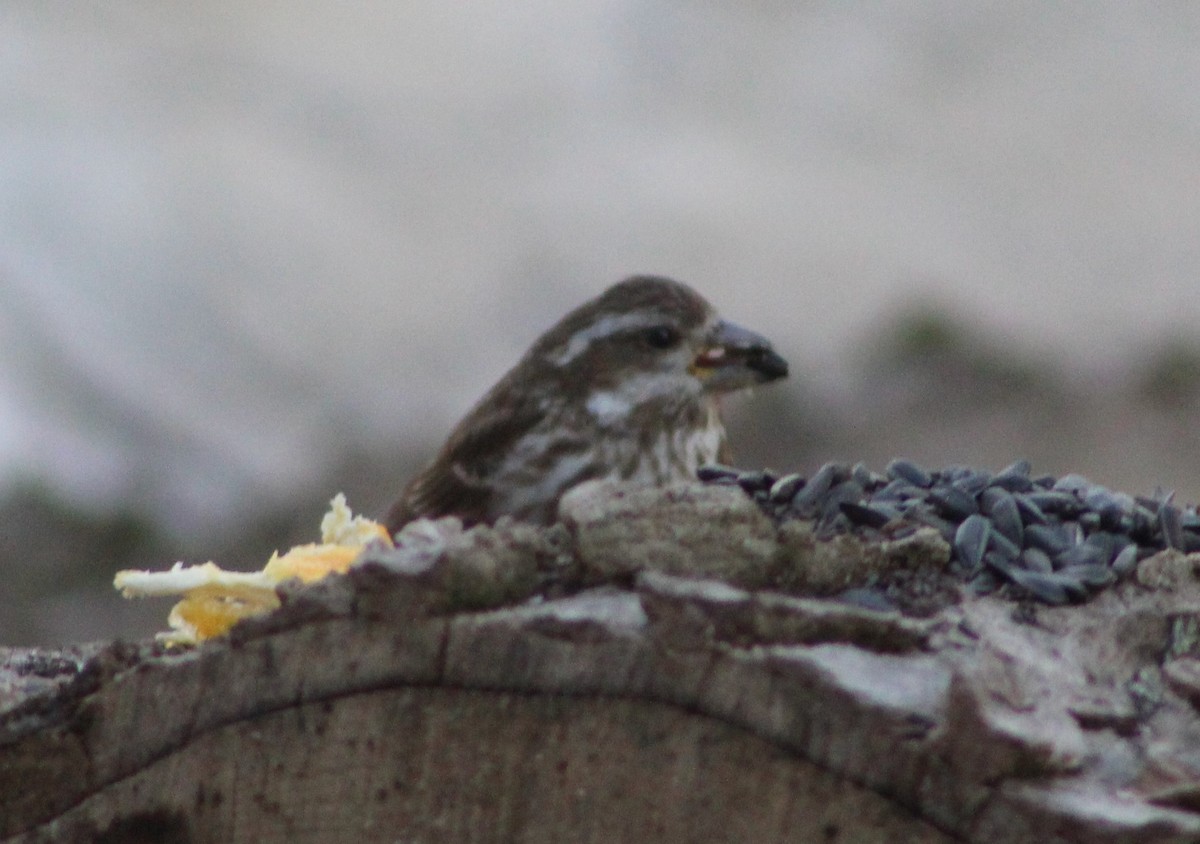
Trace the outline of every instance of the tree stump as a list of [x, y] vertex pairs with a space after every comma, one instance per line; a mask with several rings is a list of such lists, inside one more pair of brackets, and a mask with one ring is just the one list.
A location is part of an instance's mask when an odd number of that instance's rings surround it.
[[[7, 650], [0, 676], [0, 842], [65, 841], [615, 841], [1143, 842], [1200, 841], [1200, 557], [1167, 552], [1143, 561], [1134, 576], [1080, 605], [1050, 608], [957, 592], [923, 617], [782, 591], [772, 585], [804, 582], [803, 566], [830, 566], [829, 551], [782, 534], [732, 497], [688, 487], [630, 496], [603, 489], [564, 505], [563, 523], [544, 530], [510, 523], [464, 530], [450, 522], [426, 523], [422, 540], [369, 552], [347, 575], [281, 589], [282, 607], [198, 648], [170, 651], [156, 644], [103, 643], [55, 650]], [[935, 542], [897, 547], [837, 544], [835, 556], [853, 586], [854, 571], [944, 566]]]

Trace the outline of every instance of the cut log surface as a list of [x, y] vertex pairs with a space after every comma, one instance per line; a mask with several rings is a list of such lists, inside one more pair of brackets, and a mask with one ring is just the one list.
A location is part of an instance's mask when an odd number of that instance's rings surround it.
[[[351, 572], [305, 588], [284, 584], [281, 609], [194, 649], [168, 651], [155, 644], [102, 643], [56, 650], [7, 650], [0, 668], [0, 841], [28, 841], [567, 841], [1200, 842], [1200, 558], [1169, 551], [1142, 561], [1133, 575], [1080, 605], [1051, 608], [959, 593], [922, 618], [781, 590], [775, 584], [803, 582], [813, 549], [775, 530], [731, 491], [689, 487], [634, 493], [599, 486], [563, 501], [563, 523], [547, 529], [511, 524], [465, 530], [450, 520], [410, 526], [397, 549], [370, 550]], [[836, 545], [847, 571], [944, 566], [937, 544], [922, 538], [899, 547]]]

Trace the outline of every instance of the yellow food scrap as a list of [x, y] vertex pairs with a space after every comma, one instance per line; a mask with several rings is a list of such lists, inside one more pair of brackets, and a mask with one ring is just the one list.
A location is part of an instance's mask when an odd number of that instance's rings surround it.
[[171, 644], [192, 644], [224, 633], [243, 618], [270, 612], [279, 606], [279, 600], [273, 589], [219, 586], [200, 586], [188, 592], [172, 609], [167, 620], [172, 632], [159, 634], [159, 638]]
[[381, 539], [390, 544], [391, 539], [385, 527], [377, 522], [362, 516], [354, 516], [347, 505], [344, 494], [338, 493], [331, 501], [330, 510], [322, 519], [320, 526], [322, 537], [322, 543], [330, 545], [361, 546], [373, 539]]
[[212, 562], [194, 566], [177, 563], [166, 572], [127, 570], [117, 573], [113, 585], [127, 597], [183, 595], [167, 617], [171, 631], [159, 634], [160, 639], [170, 644], [193, 644], [226, 632], [239, 620], [272, 611], [279, 606], [275, 585], [293, 577], [309, 583], [332, 573], [345, 573], [368, 541], [379, 540], [391, 545], [386, 529], [374, 521], [351, 513], [342, 493], [332, 500], [330, 510], [321, 521], [322, 543], [296, 546], [282, 555], [275, 552], [261, 572], [232, 572], [224, 570]]

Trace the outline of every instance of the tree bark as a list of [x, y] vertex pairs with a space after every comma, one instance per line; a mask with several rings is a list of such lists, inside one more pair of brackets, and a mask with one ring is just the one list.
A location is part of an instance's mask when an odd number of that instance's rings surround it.
[[[802, 582], [814, 548], [765, 530], [751, 510], [721, 522], [722, 542], [693, 541], [715, 523], [706, 508], [741, 507], [705, 493], [667, 492], [629, 508], [626, 495], [612, 501], [627, 529], [603, 518], [604, 497], [566, 507], [563, 525], [544, 530], [509, 524], [466, 531], [441, 521], [396, 550], [371, 550], [348, 575], [281, 589], [282, 609], [194, 649], [172, 652], [153, 644], [104, 643], [52, 651], [9, 650], [0, 674], [0, 841], [846, 841], [1200, 841], [1200, 587], [1197, 558], [1168, 552], [1142, 562], [1135, 576], [1079, 606], [1030, 608], [999, 597], [973, 598], [960, 593], [924, 619], [780, 591], [771, 585]], [[844, 542], [836, 546], [846, 571], [943, 566], [934, 542], [887, 549]], [[689, 553], [662, 553], [668, 531]]]

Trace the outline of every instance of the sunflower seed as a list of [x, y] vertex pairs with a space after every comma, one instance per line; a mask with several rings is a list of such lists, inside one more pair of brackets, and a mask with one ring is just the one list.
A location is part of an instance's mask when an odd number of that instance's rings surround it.
[[1039, 549], [1052, 557], [1062, 553], [1072, 547], [1072, 543], [1066, 538], [1059, 525], [1032, 525], [1025, 528], [1025, 538], [1027, 546]]
[[899, 458], [890, 461], [885, 470], [885, 474], [889, 479], [906, 481], [916, 487], [927, 488], [933, 484], [933, 478], [929, 473], [917, 464], [907, 459]]
[[1124, 537], [1111, 532], [1101, 530], [1090, 533], [1084, 541], [1084, 547], [1090, 546], [1096, 548], [1102, 560], [1107, 565], [1114, 559], [1118, 551], [1128, 544], [1128, 540]]
[[1030, 477], [1031, 463], [1026, 460], [1018, 460], [998, 472], [992, 479], [992, 485], [1005, 489], [1011, 492], [1024, 492], [1030, 490], [1033, 486], [1033, 482]]
[[993, 570], [1002, 574], [1007, 578], [1012, 579], [1012, 574], [1017, 568], [1014, 560], [1001, 553], [994, 551], [988, 551], [983, 558], [983, 562]]
[[1112, 570], [1105, 565], [1089, 565], [1085, 566], [1072, 566], [1062, 572], [1076, 578], [1085, 586], [1095, 589], [1104, 587], [1115, 581], [1116, 577]]
[[1060, 570], [1066, 568], [1081, 566], [1107, 566], [1108, 562], [1107, 556], [1102, 550], [1087, 544], [1080, 544], [1066, 550], [1053, 558], [1055, 568]]
[[841, 505], [845, 503], [858, 503], [864, 498], [864, 489], [854, 481], [846, 480], [836, 485], [827, 493], [822, 502], [822, 519], [832, 520], [842, 513]]
[[1018, 494], [1013, 496], [1016, 503], [1025, 523], [1046, 524], [1050, 520], [1044, 511], [1025, 494]]
[[979, 504], [982, 512], [991, 519], [996, 530], [1019, 548], [1024, 544], [1022, 519], [1015, 499], [1011, 493], [1000, 487], [990, 487], [981, 493]]
[[731, 484], [736, 483], [741, 471], [731, 467], [719, 464], [709, 464], [701, 466], [697, 469], [697, 478], [702, 481], [713, 483], [727, 482]]
[[1045, 602], [1058, 605], [1064, 604], [1070, 601], [1084, 601], [1087, 596], [1087, 590], [1078, 578], [1058, 572], [1048, 573], [1038, 573], [1015, 569], [1013, 573], [1013, 581]]
[[797, 493], [792, 499], [791, 508], [797, 515], [803, 518], [813, 518], [821, 508], [821, 501], [835, 483], [840, 480], [839, 475], [843, 474], [844, 469], [841, 465], [833, 463], [827, 463], [819, 469]]
[[1132, 572], [1136, 567], [1138, 560], [1138, 546], [1131, 543], [1121, 550], [1112, 562], [1111, 568], [1114, 573], [1119, 576], [1124, 576]]
[[975, 497], [979, 495], [992, 484], [992, 476], [985, 472], [976, 472], [960, 478], [952, 482], [952, 486], [969, 495]]
[[790, 502], [796, 493], [806, 482], [802, 475], [798, 473], [793, 473], [782, 476], [769, 489], [769, 499], [778, 503]]
[[1083, 506], [1076, 496], [1071, 493], [1053, 490], [1037, 492], [1037, 491], [1029, 493], [1025, 496], [1027, 501], [1039, 507], [1043, 512], [1067, 517], [1071, 517], [1083, 511]]
[[1026, 475], [1006, 473], [1002, 472], [994, 476], [991, 481], [991, 485], [1014, 493], [1021, 492], [1027, 492], [1033, 489], [1034, 485], [1031, 479]]
[[852, 467], [850, 475], [851, 479], [864, 488], [873, 488], [879, 485], [884, 480], [869, 470], [865, 463], [859, 462]]
[[1172, 504], [1164, 502], [1159, 511], [1159, 525], [1165, 545], [1170, 548], [1186, 552], [1186, 547], [1184, 542], [1180, 511]]
[[1052, 489], [1058, 491], [1062, 491], [1076, 493], [1081, 493], [1087, 490], [1093, 486], [1092, 482], [1082, 475], [1071, 473], [1061, 477], [1053, 484]]
[[855, 524], [879, 529], [894, 519], [899, 518], [901, 514], [897, 511], [886, 509], [878, 505], [861, 504], [853, 501], [840, 501], [839, 505], [842, 513]]
[[1043, 602], [1055, 605], [1063, 605], [1069, 601], [1069, 596], [1065, 587], [1051, 574], [1024, 571], [1017, 569], [1011, 573], [1013, 581], [1018, 585]]
[[968, 517], [959, 525], [954, 534], [953, 546], [959, 560], [969, 569], [973, 569], [979, 566], [983, 559], [992, 530], [992, 524], [988, 519], [977, 514]]
[[943, 515], [958, 520], [962, 520], [979, 512], [978, 507], [973, 496], [952, 485], [940, 485], [930, 490], [928, 499], [935, 504]]
[[763, 471], [757, 471], [755, 472], [743, 472], [738, 476], [737, 483], [743, 490], [749, 494], [753, 494], [759, 492], [766, 492], [773, 484], [775, 479], [770, 473]]
[[1015, 561], [1019, 557], [1021, 550], [1020, 546], [1013, 543], [1010, 540], [997, 530], [993, 530], [989, 536], [989, 548], [994, 551], [1002, 555], [1007, 559]]
[[1049, 556], [1042, 550], [1035, 548], [1026, 548], [1021, 554], [1019, 561], [1023, 567], [1029, 571], [1047, 573], [1053, 571], [1053, 565]]
[[918, 523], [933, 528], [938, 531], [947, 542], [953, 544], [958, 526], [953, 522], [942, 518], [924, 507], [918, 507], [909, 512], [908, 516]]
[[921, 497], [925, 496], [925, 490], [914, 485], [907, 481], [898, 478], [889, 482], [872, 495], [875, 500], [902, 500]]

